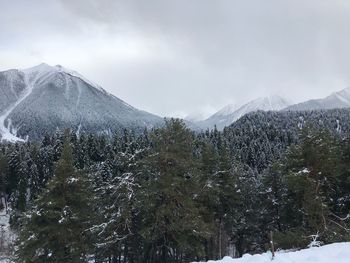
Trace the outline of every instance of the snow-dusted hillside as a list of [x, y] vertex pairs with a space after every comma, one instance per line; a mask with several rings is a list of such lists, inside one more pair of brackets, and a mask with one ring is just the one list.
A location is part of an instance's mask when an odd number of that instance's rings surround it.
[[272, 96], [259, 98], [249, 102], [240, 107], [235, 105], [228, 105], [207, 119], [203, 121], [197, 123], [200, 127], [205, 128], [212, 128], [216, 125], [219, 130], [223, 129], [224, 127], [228, 126], [237, 120], [245, 114], [259, 110], [266, 111], [278, 111], [285, 108], [290, 105], [292, 105], [290, 101], [286, 99], [276, 95]]
[[46, 64], [41, 64], [32, 68], [21, 70], [11, 70], [0, 72], [0, 136], [4, 139], [11, 141], [20, 139], [41, 137], [46, 132], [53, 132], [58, 129], [71, 128], [76, 131], [107, 132], [112, 132], [117, 129], [126, 128], [138, 128], [151, 127], [161, 122], [161, 118], [133, 107], [102, 89], [101, 87], [89, 81], [78, 73], [60, 66], [50, 66]]
[[335, 92], [328, 96], [322, 99], [315, 99], [300, 103], [287, 107], [286, 110], [298, 111], [305, 110], [331, 109], [340, 108], [346, 108], [350, 107], [350, 87], [337, 92]]
[[350, 263], [350, 242], [345, 243], [336, 243], [319, 247], [314, 247], [294, 252], [277, 252], [275, 258], [271, 261], [272, 257], [271, 253], [267, 253], [254, 255], [245, 254], [242, 258], [234, 259], [227, 257], [221, 260], [217, 261], [207, 261], [213, 263], [256, 263], [298, 263]]

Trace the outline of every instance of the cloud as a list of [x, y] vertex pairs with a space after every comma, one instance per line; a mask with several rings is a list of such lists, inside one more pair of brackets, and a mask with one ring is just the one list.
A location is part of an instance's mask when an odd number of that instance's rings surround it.
[[23, 1], [5, 1], [1, 4], [3, 11], [0, 17], [0, 68], [31, 66], [42, 61], [54, 64], [61, 64], [75, 69], [134, 106], [162, 115], [184, 115], [192, 112], [209, 113], [209, 109], [218, 109], [227, 103], [244, 101], [268, 94], [279, 93], [297, 101], [313, 97], [320, 97], [349, 85], [350, 81], [350, 28], [350, 2], [345, 0], [284, 0], [249, 0], [245, 1], [227, 0], [152, 0], [148, 1], [130, 0], [79, 0]]

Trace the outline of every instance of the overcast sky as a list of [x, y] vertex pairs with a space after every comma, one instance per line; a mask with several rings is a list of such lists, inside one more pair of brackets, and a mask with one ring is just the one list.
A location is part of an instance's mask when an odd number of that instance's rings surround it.
[[43, 62], [53, 65], [59, 64], [77, 71], [135, 107], [161, 115], [181, 117], [191, 113], [210, 114], [229, 103], [241, 103], [264, 95], [277, 94], [288, 97], [296, 102], [310, 98], [321, 97], [350, 86], [350, 0], [132, 0], [0, 0], [0, 70], [30, 67]]

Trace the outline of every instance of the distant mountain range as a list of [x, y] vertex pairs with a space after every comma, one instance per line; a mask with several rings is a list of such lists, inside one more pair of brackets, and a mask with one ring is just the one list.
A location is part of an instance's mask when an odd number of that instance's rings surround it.
[[207, 119], [196, 123], [199, 127], [204, 129], [208, 128], [212, 128], [215, 126], [220, 130], [227, 126], [228, 126], [246, 114], [252, 112], [259, 110], [268, 111], [278, 111], [283, 109], [287, 107], [292, 104], [291, 101], [288, 100], [279, 96], [271, 96], [269, 97], [259, 98], [254, 100], [247, 103], [242, 106], [228, 105]]
[[328, 96], [322, 99], [315, 99], [300, 103], [292, 105], [284, 109], [286, 110], [297, 111], [310, 110], [325, 109], [346, 108], [350, 107], [350, 87], [345, 89], [338, 92], [335, 92]]
[[333, 93], [325, 98], [309, 100], [298, 104], [294, 104], [289, 100], [276, 95], [268, 97], [259, 98], [249, 102], [240, 107], [230, 104], [220, 110], [205, 120], [195, 122], [195, 125], [202, 129], [212, 129], [215, 125], [220, 130], [228, 126], [246, 114], [256, 111], [297, 111], [320, 110], [329, 109], [346, 108], [350, 107], [350, 88], [346, 88], [346, 89]]
[[[109, 93], [99, 86], [91, 82], [78, 73], [60, 66], [50, 66], [46, 64], [42, 64], [25, 70], [13, 69], [0, 72], [0, 140], [13, 141], [42, 138], [45, 133], [50, 133], [70, 127], [75, 133], [88, 132], [112, 134], [116, 131], [124, 129], [142, 130], [146, 128], [150, 128], [163, 124], [163, 118], [135, 108]], [[184, 122], [192, 129], [212, 129], [215, 125], [220, 130], [236, 121], [246, 114], [257, 111], [300, 111], [343, 108], [350, 108], [350, 87], [341, 91], [333, 93], [322, 99], [309, 100], [302, 103], [294, 104], [288, 99], [278, 96], [272, 96], [259, 98], [242, 105], [228, 105], [205, 120], [199, 120], [202, 116], [189, 116]]]
[[107, 92], [99, 86], [89, 81], [78, 73], [60, 66], [50, 66], [46, 64], [41, 64], [32, 68], [22, 70], [14, 69], [0, 72], [0, 137], [4, 140], [12, 141], [19, 140], [24, 140], [28, 135], [30, 139], [41, 138], [45, 132], [54, 132], [58, 129], [70, 128], [77, 132], [85, 131], [110, 134], [123, 128], [142, 129], [160, 124], [164, 120], [157, 116], [135, 108]]

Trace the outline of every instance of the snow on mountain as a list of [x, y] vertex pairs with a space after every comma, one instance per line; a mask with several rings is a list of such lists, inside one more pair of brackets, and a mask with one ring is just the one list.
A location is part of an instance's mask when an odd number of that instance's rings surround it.
[[313, 247], [293, 252], [277, 252], [273, 260], [272, 259], [272, 255], [270, 252], [262, 254], [252, 255], [246, 254], [241, 258], [233, 259], [229, 257], [226, 257], [221, 260], [215, 261], [208, 261], [208, 263], [272, 263], [270, 262], [279, 263], [344, 263], [348, 263], [350, 258], [350, 242], [346, 242], [342, 243], [336, 243], [319, 247]]
[[286, 99], [276, 95], [272, 96], [259, 98], [249, 102], [241, 106], [232, 105], [228, 105], [207, 119], [203, 121], [196, 123], [202, 128], [212, 128], [216, 125], [219, 130], [221, 130], [225, 127], [231, 124], [237, 120], [244, 115], [251, 112], [260, 110], [265, 111], [278, 111], [285, 108], [290, 105], [292, 105], [290, 101]]
[[228, 105], [207, 119], [203, 121], [196, 122], [195, 124], [203, 129], [212, 128], [216, 125], [219, 130], [221, 130], [225, 127], [230, 125], [244, 115], [248, 113], [260, 110], [265, 111], [277, 111], [284, 110], [297, 111], [314, 110], [325, 109], [346, 108], [350, 107], [350, 87], [348, 88], [334, 93], [322, 99], [315, 99], [293, 105], [289, 100], [276, 95], [268, 97], [259, 98], [249, 102], [239, 107], [235, 105]]
[[184, 119], [185, 121], [196, 122], [198, 122], [204, 120], [206, 117], [205, 118], [204, 114], [198, 113], [194, 114], [187, 115]]
[[239, 107], [243, 105], [234, 104], [230, 104], [226, 106], [220, 110], [216, 113], [213, 115], [222, 116], [226, 116], [232, 114], [239, 108], [241, 108]]
[[350, 107], [350, 87], [337, 92], [335, 92], [328, 96], [324, 98], [320, 99], [315, 99], [293, 105], [290, 106], [285, 109], [287, 110], [295, 111], [306, 110], [330, 109], [341, 108], [345, 108]]
[[152, 114], [139, 110], [110, 94], [75, 71], [67, 69], [59, 65], [51, 66], [44, 63], [31, 68], [22, 70], [16, 69], [0, 72], [0, 136], [2, 140], [12, 141], [25, 140], [27, 136], [31, 138], [41, 138], [45, 132], [53, 132], [59, 129], [69, 128], [81, 131], [111, 133], [118, 129], [129, 128], [142, 129], [146, 127], [152, 127], [162, 122], [161, 118]]

